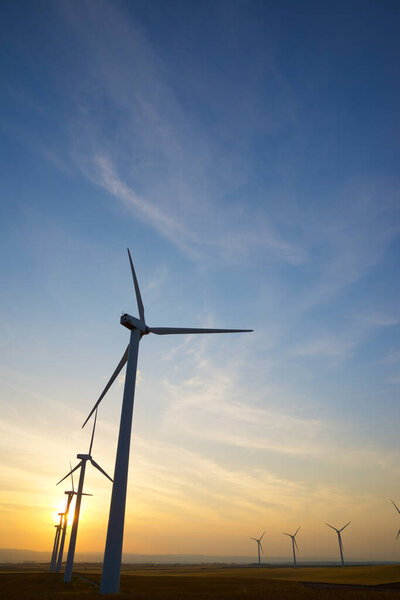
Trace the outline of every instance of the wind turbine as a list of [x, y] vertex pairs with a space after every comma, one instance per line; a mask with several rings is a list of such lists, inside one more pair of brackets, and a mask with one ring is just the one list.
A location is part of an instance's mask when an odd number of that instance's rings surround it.
[[144, 308], [137, 279], [129, 249], [128, 253], [138, 308], [139, 319], [125, 313], [120, 319], [120, 323], [130, 330], [130, 342], [113, 374], [86, 420], [82, 428], [96, 409], [126, 363], [127, 365], [121, 413], [120, 425], [111, 502], [100, 591], [102, 594], [119, 592], [119, 588], [125, 512], [130, 444], [139, 344], [142, 337], [151, 333], [158, 335], [183, 334], [194, 334], [243, 332], [251, 330], [214, 329], [159, 327], [148, 327], [145, 321]]
[[256, 538], [250, 537], [250, 539], [254, 540], [257, 542], [258, 554], [258, 560], [259, 566], [261, 569], [261, 562], [260, 551], [263, 552], [261, 541], [265, 533], [265, 530], [260, 537], [261, 538]]
[[50, 571], [55, 571], [56, 565], [56, 560], [59, 546], [60, 538], [60, 532], [62, 528], [62, 522], [64, 514], [65, 513], [57, 513], [60, 517], [60, 523], [54, 526], [56, 529], [55, 537], [53, 546], [53, 550], [50, 565]]
[[[65, 510], [60, 544], [56, 566], [56, 572], [60, 572], [62, 564], [63, 553], [67, 527], [68, 521], [68, 517], [71, 503], [74, 495], [78, 494], [74, 489], [74, 484], [73, 475], [71, 471], [72, 489], [64, 492], [67, 496], [66, 506]], [[92, 496], [92, 494], [82, 493], [82, 496]], [[70, 467], [72, 470], [72, 466], [70, 462]]]
[[[392, 499], [391, 501], [399, 514], [400, 514], [400, 510], [394, 502]], [[397, 534], [396, 539], [397, 540], [400, 534], [400, 528]]]
[[295, 550], [296, 548], [298, 551], [298, 546], [295, 537], [297, 534], [301, 526], [299, 526], [295, 533], [293, 535], [288, 533], [283, 532], [283, 533], [291, 538], [292, 542], [293, 556], [293, 561], [294, 567], [295, 569], [297, 565], [296, 560], [296, 554]]
[[112, 482], [113, 481], [109, 476], [93, 459], [91, 455], [97, 417], [97, 408], [96, 412], [88, 454], [78, 454], [77, 457], [80, 461], [70, 472], [57, 483], [57, 485], [72, 474], [76, 470], [80, 468], [80, 474], [78, 486], [78, 490], [76, 494], [76, 501], [73, 521], [68, 552], [65, 568], [64, 577], [64, 582], [70, 582], [71, 580], [78, 526], [79, 520], [81, 501], [83, 493], [83, 487], [86, 468], [86, 464], [88, 461], [106, 477]]
[[340, 529], [338, 529], [332, 526], [327, 523], [325, 523], [326, 525], [336, 531], [338, 536], [338, 540], [340, 553], [342, 566], [344, 567], [343, 548], [343, 546], [341, 536], [341, 532], [352, 522], [348, 522], [347, 524]]

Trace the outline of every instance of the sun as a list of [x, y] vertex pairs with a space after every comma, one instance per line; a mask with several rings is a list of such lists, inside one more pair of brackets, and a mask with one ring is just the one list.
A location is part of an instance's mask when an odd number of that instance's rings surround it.
[[[59, 513], [64, 513], [66, 509], [66, 499], [62, 498], [58, 503], [57, 507], [53, 509], [52, 513], [51, 514], [51, 520], [55, 523], [53, 524], [58, 525], [60, 521], [60, 517]], [[71, 513], [71, 509], [70, 507], [70, 511]]]

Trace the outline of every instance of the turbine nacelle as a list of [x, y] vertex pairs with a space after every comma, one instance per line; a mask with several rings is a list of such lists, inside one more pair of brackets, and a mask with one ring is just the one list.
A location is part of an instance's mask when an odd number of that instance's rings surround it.
[[137, 329], [141, 331], [142, 335], [145, 335], [149, 333], [148, 327], [146, 325], [143, 321], [132, 316], [126, 313], [121, 316], [120, 323], [124, 326], [130, 330]]
[[77, 454], [77, 458], [83, 460], [91, 460], [91, 458], [92, 458], [90, 454]]

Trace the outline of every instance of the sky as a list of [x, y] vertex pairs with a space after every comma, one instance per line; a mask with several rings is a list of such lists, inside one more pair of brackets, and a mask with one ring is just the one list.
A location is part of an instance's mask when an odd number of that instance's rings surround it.
[[[80, 427], [126, 349], [129, 333], [118, 323], [122, 312], [138, 315], [126, 249], [131, 249], [149, 326], [252, 328], [254, 333], [213, 336], [147, 336], [140, 346], [123, 551], [133, 553], [252, 555], [256, 549], [252, 538], [265, 531], [264, 556], [291, 556], [290, 540], [281, 533], [298, 528], [299, 557], [337, 558], [336, 536], [324, 523], [340, 527], [351, 521], [343, 536], [346, 557], [364, 560], [400, 560], [400, 543], [395, 541], [400, 519], [389, 499], [400, 504], [399, 426], [400, 344], [399, 53], [399, 2], [362, 0], [322, 2], [235, 0], [148, 2], [140, 0], [2, 1], [0, 8], [1, 47], [0, 312], [0, 547], [50, 551], [65, 487], [55, 485], [89, 446], [90, 429]], [[76, 552], [104, 549], [111, 488], [107, 479], [88, 466], [85, 488], [94, 495], [84, 499]], [[122, 374], [101, 405], [92, 456], [108, 473], [113, 474], [124, 378]]]

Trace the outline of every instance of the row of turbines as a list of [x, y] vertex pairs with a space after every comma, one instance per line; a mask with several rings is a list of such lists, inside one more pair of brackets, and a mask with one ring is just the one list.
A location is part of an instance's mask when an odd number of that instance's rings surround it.
[[[80, 505], [82, 496], [91, 496], [91, 494], [83, 493], [83, 485], [86, 460], [90, 460], [94, 466], [100, 470], [107, 478], [111, 479], [95, 462], [91, 457], [90, 452], [92, 447], [97, 413], [96, 416], [88, 455], [77, 455], [86, 457], [73, 469], [59, 483], [71, 475], [72, 489], [65, 491], [67, 498], [65, 511], [62, 513], [58, 513], [60, 517], [60, 523], [55, 525], [56, 531], [50, 567], [51, 571], [59, 572], [61, 569], [64, 546], [70, 506], [74, 495], [78, 496], [77, 497], [68, 555], [65, 570], [64, 581], [71, 581], [72, 569], [76, 540], [80, 509]], [[324, 523], [337, 533], [341, 565], [345, 567], [343, 552], [343, 545], [341, 533], [351, 522], [348, 523], [339, 529], [327, 523]], [[301, 527], [300, 525], [293, 534], [281, 532], [292, 539], [293, 567], [297, 567], [296, 552], [299, 549], [296, 540], [296, 536]], [[265, 534], [265, 530], [259, 538], [249, 537], [256, 542], [258, 554], [258, 564], [261, 568], [261, 554], [263, 553], [262, 540]], [[81, 474], [79, 482], [78, 491], [74, 491], [73, 471], [81, 467]], [[391, 501], [400, 515], [400, 510], [392, 499]], [[400, 528], [395, 539], [397, 540], [400, 534]]]
[[[343, 567], [345, 566], [343, 552], [343, 544], [342, 540], [341, 533], [351, 522], [351, 521], [342, 527], [343, 528], [338, 529], [331, 525], [327, 523], [324, 524], [332, 529], [337, 533], [339, 549], [341, 564]], [[299, 526], [294, 534], [283, 532], [281, 532], [285, 535], [290, 537], [292, 542], [293, 564], [295, 569], [297, 565], [296, 558], [296, 550], [298, 550], [298, 544], [297, 546], [296, 536], [301, 527]], [[258, 558], [258, 564], [261, 568], [261, 553], [263, 553], [263, 549], [261, 541], [265, 533], [265, 530], [259, 538], [249, 537], [253, 540], [257, 542]], [[400, 510], [392, 499], [391, 501], [399, 514], [400, 514]], [[400, 528], [396, 536], [396, 541], [400, 534]]]
[[[82, 426], [86, 425], [90, 418], [94, 415], [92, 431], [88, 453], [76, 455], [80, 461], [59, 483], [71, 476], [72, 489], [65, 492], [67, 498], [65, 512], [59, 513], [60, 522], [56, 527], [50, 570], [59, 572], [61, 568], [70, 506], [74, 495], [76, 500], [68, 551], [64, 574], [64, 582], [71, 582], [72, 572], [78, 529], [81, 501], [84, 494], [83, 490], [86, 467], [88, 462], [113, 483], [100, 590], [102, 594], [119, 592], [126, 499], [131, 434], [139, 344], [143, 336], [152, 333], [158, 335], [227, 333], [252, 332], [248, 329], [217, 329], [150, 327], [145, 323], [144, 308], [138, 283], [129, 248], [128, 254], [138, 309], [139, 318], [124, 313], [119, 322], [130, 331], [130, 341], [118, 365], [97, 401]], [[92, 451], [99, 405], [125, 365], [126, 371], [114, 475], [113, 480], [92, 457]], [[295, 567], [297, 543], [295, 537], [299, 530], [292, 534], [285, 534], [292, 538], [293, 558]], [[80, 468], [78, 488], [75, 492], [73, 481], [73, 473]], [[339, 530], [329, 525], [338, 535], [342, 564], [344, 564], [340, 532], [345, 528]], [[257, 541], [259, 561], [260, 565], [260, 553], [261, 538], [251, 538]], [[399, 508], [393, 503], [399, 513]]]
[[[220, 329], [157, 327], [150, 327], [146, 324], [143, 304], [139, 286], [129, 248], [128, 254], [138, 309], [139, 318], [124, 313], [119, 322], [130, 331], [130, 341], [119, 363], [99, 398], [82, 426], [83, 428], [91, 417], [95, 414], [88, 454], [78, 454], [77, 458], [81, 460], [60, 482], [73, 475], [74, 471], [80, 469], [78, 489], [66, 490], [67, 498], [66, 511], [59, 513], [60, 522], [56, 527], [56, 531], [51, 563], [51, 570], [60, 572], [67, 526], [69, 509], [74, 495], [76, 495], [75, 508], [64, 575], [64, 582], [71, 582], [76, 542], [86, 466], [88, 461], [113, 483], [100, 590], [100, 594], [119, 593], [125, 513], [130, 446], [139, 344], [143, 336], [152, 333], [158, 335], [234, 333], [254, 331], [247, 329]], [[94, 460], [91, 455], [96, 425], [98, 406], [126, 364], [126, 372], [114, 474], [113, 480]]]
[[[298, 544], [297, 546], [296, 536], [302, 526], [299, 526], [294, 534], [283, 532], [282, 533], [287, 536], [291, 538], [292, 545], [293, 561], [293, 565], [295, 569], [297, 565], [296, 556], [296, 548], [298, 551]], [[340, 529], [336, 529], [336, 528], [326, 523], [326, 524], [337, 532], [342, 566], [344, 566], [343, 550], [343, 546], [341, 538], [341, 533], [350, 523], [350, 522]], [[265, 530], [259, 538], [255, 538], [251, 537], [250, 539], [257, 541], [258, 557], [258, 563], [261, 568], [261, 553], [263, 553], [263, 549], [261, 541], [265, 533]]]
[[[56, 530], [50, 566], [50, 571], [60, 572], [61, 568], [70, 507], [74, 496], [76, 496], [76, 500], [68, 551], [64, 573], [64, 582], [70, 582], [72, 577], [72, 573], [78, 529], [82, 497], [92, 495], [83, 492], [86, 467], [88, 461], [107, 478], [112, 482], [111, 478], [92, 457], [92, 450], [97, 419], [97, 408], [96, 410], [88, 453], [86, 454], [78, 454], [77, 457], [81, 461], [72, 469], [70, 464], [71, 471], [56, 484], [58, 485], [67, 478], [71, 477], [71, 481], [72, 489], [64, 491], [67, 496], [65, 510], [59, 513], [60, 519], [59, 524], [55, 525]], [[76, 492], [74, 486], [73, 473], [80, 468], [78, 487]]]

